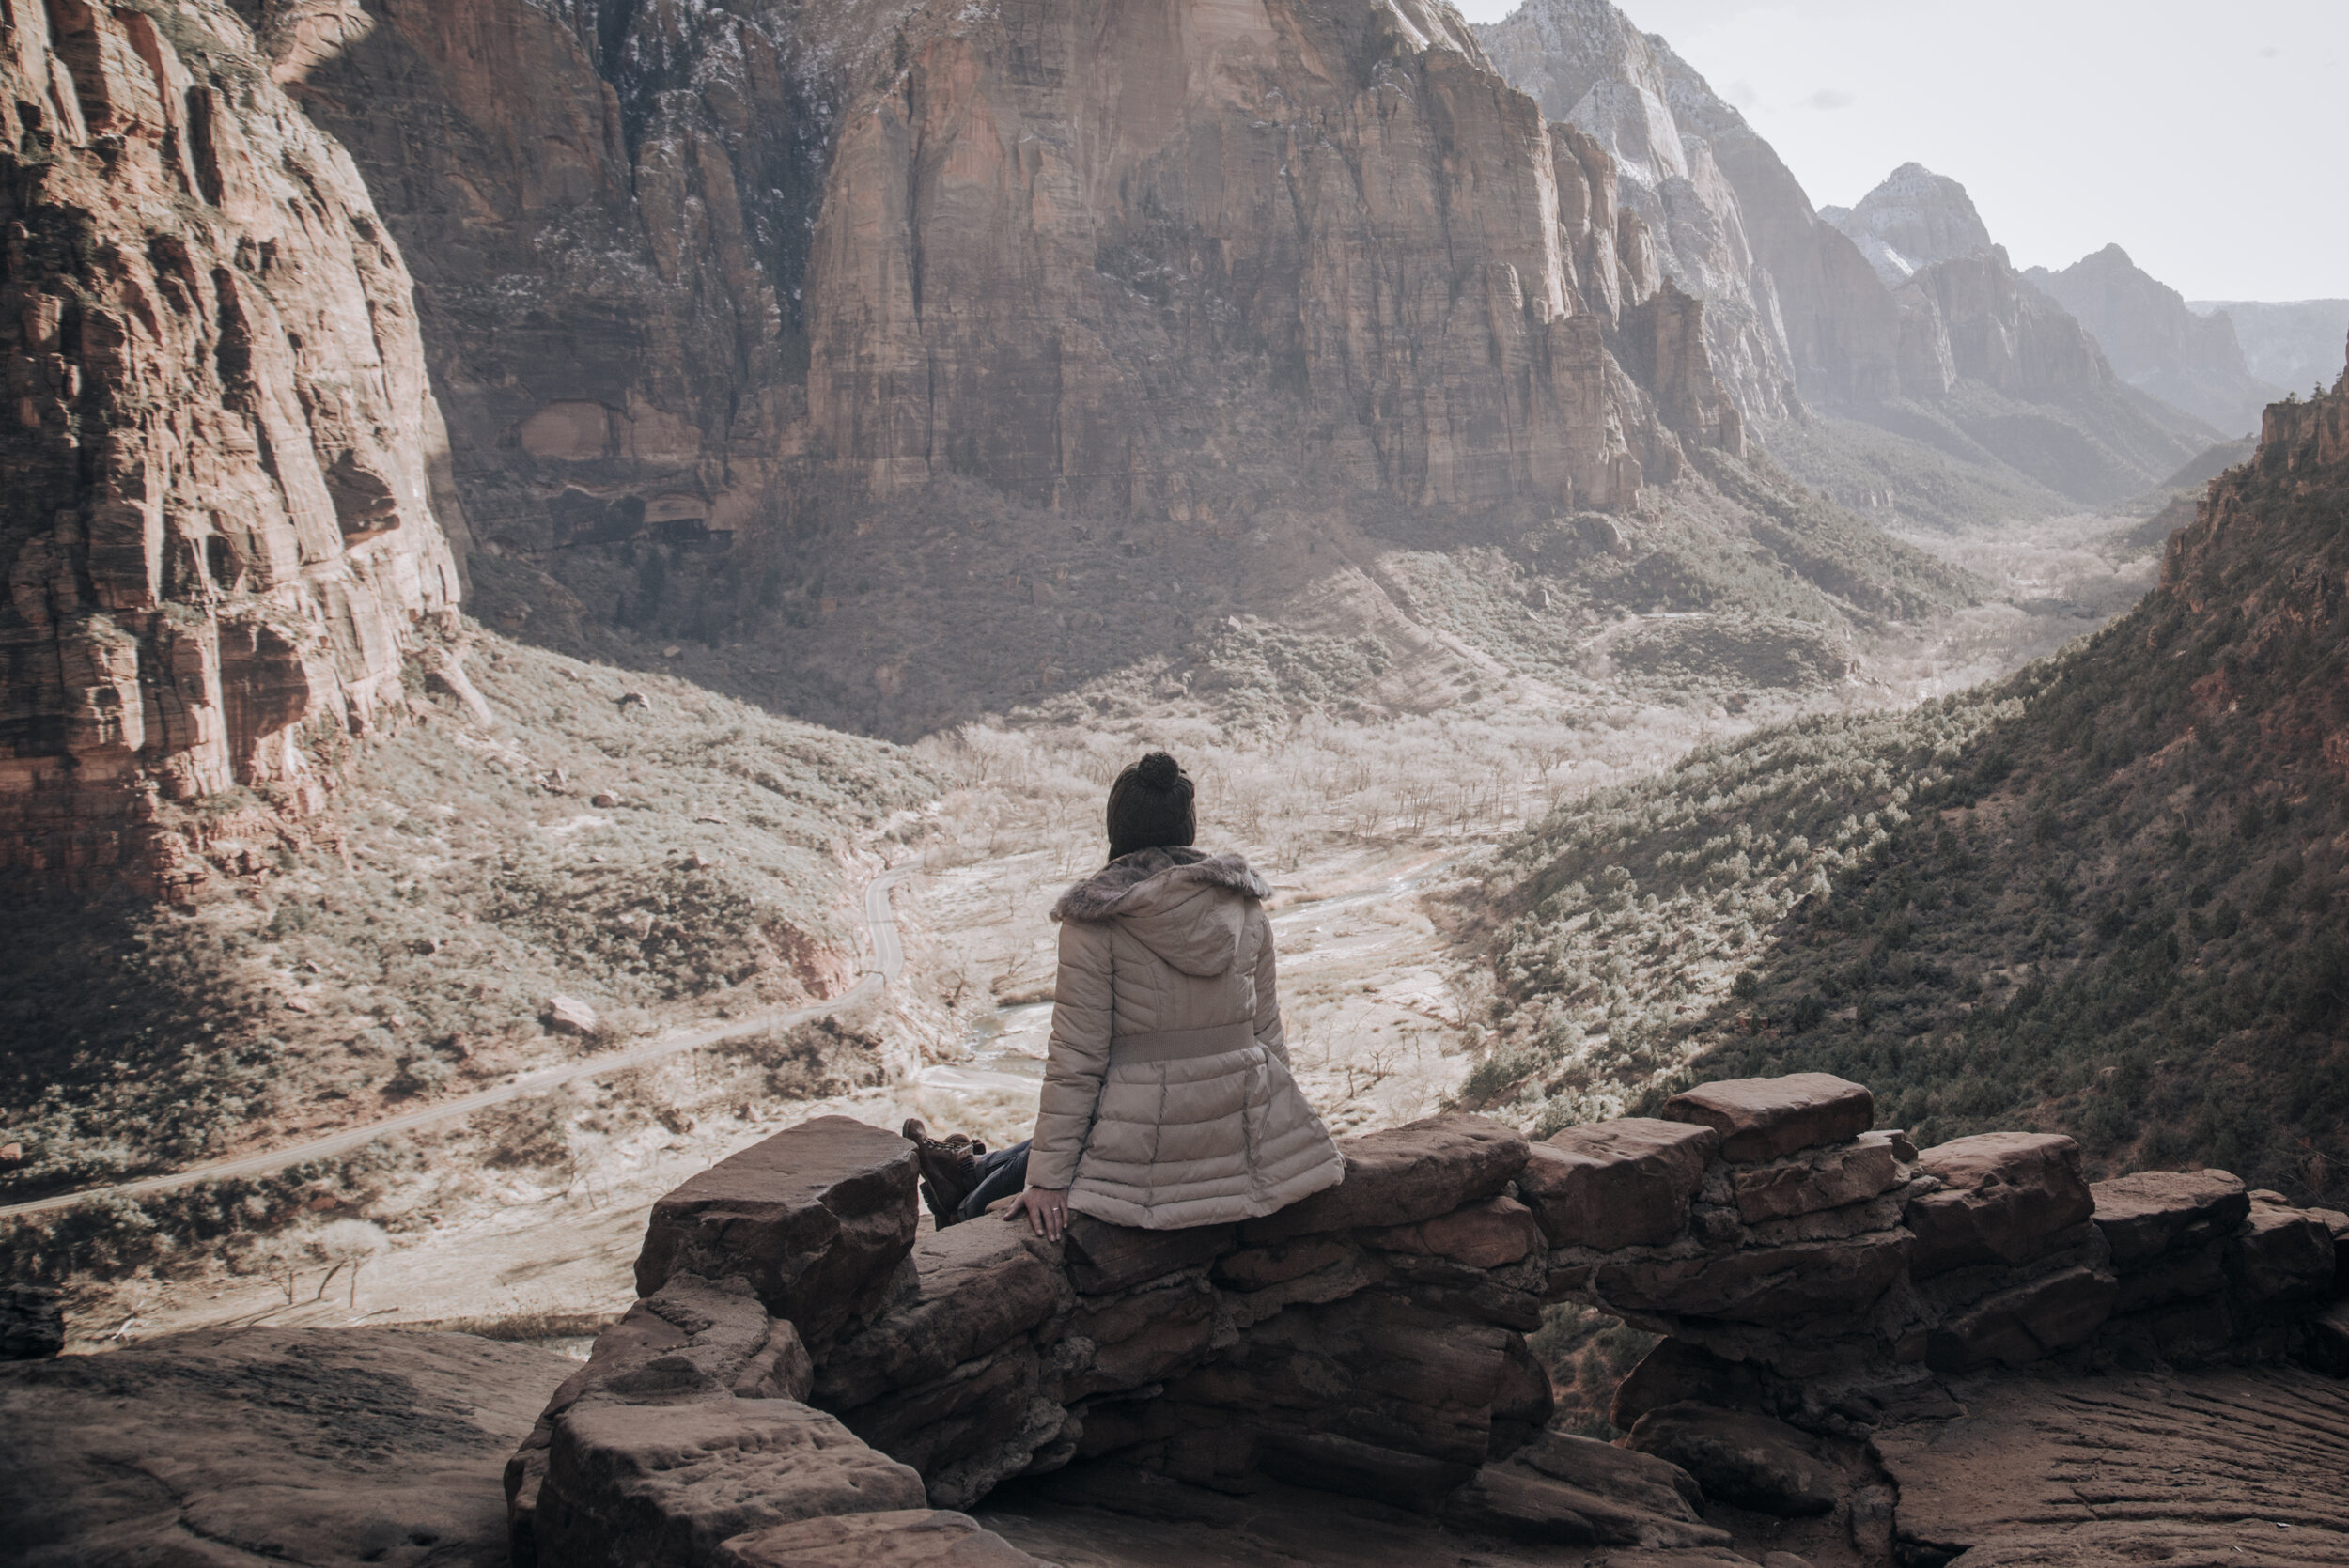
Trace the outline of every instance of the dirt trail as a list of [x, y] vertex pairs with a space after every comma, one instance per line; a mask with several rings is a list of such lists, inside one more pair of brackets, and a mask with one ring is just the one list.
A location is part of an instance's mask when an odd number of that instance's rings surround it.
[[353, 1153], [378, 1139], [465, 1117], [487, 1108], [550, 1092], [583, 1079], [598, 1078], [649, 1065], [683, 1052], [813, 1020], [876, 997], [903, 972], [904, 954], [888, 893], [911, 873], [902, 868], [882, 873], [866, 885], [864, 899], [867, 925], [875, 946], [874, 965], [850, 990], [833, 1000], [796, 1009], [762, 1013], [668, 1034], [618, 1050], [512, 1077], [503, 1084], [273, 1150], [230, 1157], [179, 1172], [0, 1207], [0, 1219], [64, 1210], [101, 1199], [140, 1197], [209, 1181], [263, 1174], [298, 1164]]

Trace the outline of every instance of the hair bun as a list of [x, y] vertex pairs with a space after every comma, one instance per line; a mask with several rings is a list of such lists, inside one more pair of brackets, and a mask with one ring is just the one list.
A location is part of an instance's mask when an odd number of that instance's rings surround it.
[[1168, 753], [1153, 752], [1142, 758], [1135, 768], [1135, 775], [1138, 781], [1157, 790], [1172, 790], [1184, 781], [1184, 775], [1178, 763]]

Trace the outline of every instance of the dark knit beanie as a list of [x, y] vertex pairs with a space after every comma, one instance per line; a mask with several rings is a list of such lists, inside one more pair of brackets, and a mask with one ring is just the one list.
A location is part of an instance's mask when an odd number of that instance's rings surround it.
[[1163, 752], [1153, 752], [1122, 771], [1112, 785], [1107, 805], [1107, 825], [1112, 861], [1145, 848], [1189, 846], [1195, 841], [1194, 787], [1174, 758]]

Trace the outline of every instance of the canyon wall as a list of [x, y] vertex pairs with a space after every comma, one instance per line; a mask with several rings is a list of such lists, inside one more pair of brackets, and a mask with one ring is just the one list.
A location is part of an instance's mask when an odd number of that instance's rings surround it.
[[70, 878], [116, 871], [147, 887], [198, 877], [207, 826], [238, 785], [289, 812], [315, 810], [348, 738], [396, 717], [412, 621], [458, 603], [460, 582], [432, 477], [445, 441], [427, 379], [409, 277], [351, 161], [270, 83], [243, 21], [225, 4], [149, 8], [8, 0], [0, 69], [0, 201], [6, 201], [8, 264], [0, 290], [0, 348], [8, 376], [0, 536], [10, 593], [0, 612], [0, 865]]
[[[1619, 206], [1614, 162], [1586, 138], [1559, 132], [1491, 71], [1448, 8], [1405, 0], [956, 4], [570, 6], [378, 0], [327, 26], [288, 6], [270, 30], [281, 76], [356, 155], [417, 268], [434, 376], [459, 431], [455, 460], [478, 533], [514, 551], [818, 521], [950, 478], [978, 481], [1019, 504], [1182, 521], [1245, 517], [1278, 496], [1372, 493], [1411, 505], [1626, 505], [1646, 479], [1677, 472], [1686, 440], [1742, 448], [1742, 418], [1719, 397], [1705, 334], [1684, 344], [1648, 225]], [[1626, 368], [1627, 334], [1643, 346], [1641, 383]]]

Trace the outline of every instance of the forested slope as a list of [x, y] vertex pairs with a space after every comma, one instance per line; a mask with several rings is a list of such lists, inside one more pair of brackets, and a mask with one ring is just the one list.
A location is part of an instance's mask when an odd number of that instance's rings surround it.
[[2271, 407], [2257, 458], [2215, 481], [2194, 521], [2170, 542], [2159, 587], [2129, 616], [1997, 688], [1898, 716], [1812, 723], [1694, 756], [1661, 782], [1572, 807], [1506, 849], [1492, 888], [1518, 913], [1496, 939], [1499, 1042], [1475, 1084], [1481, 1099], [1552, 1124], [1657, 1096], [1688, 1079], [1826, 1069], [1875, 1086], [1882, 1118], [1929, 1141], [2024, 1122], [2075, 1133], [2105, 1168], [2216, 1164], [2305, 1199], [2349, 1186], [2349, 952], [2340, 910], [2349, 841], [2341, 787], [2349, 766], [2349, 670], [2344, 670], [2344, 582], [2349, 581], [2349, 395], [2339, 382], [2329, 396]]

